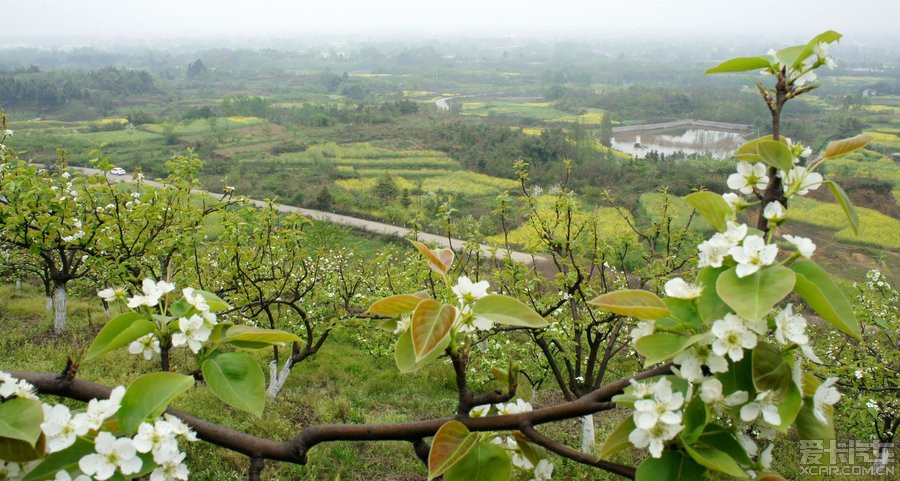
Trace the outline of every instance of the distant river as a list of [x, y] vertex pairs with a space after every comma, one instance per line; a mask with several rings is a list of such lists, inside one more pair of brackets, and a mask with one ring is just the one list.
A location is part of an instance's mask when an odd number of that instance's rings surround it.
[[639, 157], [643, 157], [654, 150], [667, 156], [681, 151], [687, 154], [698, 153], [707, 153], [716, 158], [724, 158], [729, 156], [734, 150], [745, 142], [746, 133], [733, 130], [694, 126], [692, 127], [680, 127], [646, 130], [637, 130], [613, 132], [612, 146], [617, 150]]

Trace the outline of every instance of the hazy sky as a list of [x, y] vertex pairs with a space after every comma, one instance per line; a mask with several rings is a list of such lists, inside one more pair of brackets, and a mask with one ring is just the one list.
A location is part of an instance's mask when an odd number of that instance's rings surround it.
[[[490, 35], [497, 34], [592, 34], [599, 35], [664, 36], [676, 34], [728, 34], [744, 36], [759, 33], [777, 33], [779, 37], [803, 37], [828, 29], [835, 29], [849, 36], [869, 39], [896, 38], [900, 16], [900, 0], [541, 0], [293, 0], [0, 0], [3, 27], [0, 36], [8, 41], [73, 36], [98, 39], [116, 37], [264, 37], [306, 36], [320, 33], [365, 35], [379, 33]], [[784, 33], [794, 28], [794, 35]]]

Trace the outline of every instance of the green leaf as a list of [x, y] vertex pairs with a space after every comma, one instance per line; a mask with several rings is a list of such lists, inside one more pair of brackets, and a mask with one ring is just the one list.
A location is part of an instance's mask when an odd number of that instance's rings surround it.
[[782, 266], [774, 265], [742, 278], [738, 277], [736, 273], [736, 268], [732, 268], [721, 274], [716, 283], [716, 289], [718, 294], [739, 316], [752, 321], [760, 320], [772, 310], [773, 306], [789, 294], [795, 286], [795, 276], [792, 270]]
[[823, 423], [814, 415], [814, 404], [811, 398], [805, 398], [802, 406], [795, 420], [795, 424], [797, 431], [799, 440], [804, 441], [815, 441], [822, 442], [825, 448], [819, 466], [823, 466], [831, 464], [830, 454], [828, 450], [829, 442], [835, 439], [835, 432], [831, 415], [825, 416], [829, 423]]
[[281, 345], [291, 342], [302, 342], [302, 339], [295, 334], [279, 330], [264, 329], [252, 326], [242, 325], [238, 325], [230, 328], [226, 332], [222, 342], [233, 345], [240, 348], [251, 349], [258, 349], [268, 347], [274, 345]]
[[0, 437], [23, 441], [33, 447], [42, 433], [40, 425], [43, 421], [43, 409], [41, 403], [35, 400], [16, 397], [0, 404]]
[[53, 480], [57, 472], [62, 470], [71, 471], [76, 468], [81, 458], [94, 452], [94, 444], [86, 439], [81, 437], [77, 437], [73, 445], [61, 451], [49, 454], [22, 479], [22, 481], [38, 481]]
[[793, 155], [790, 149], [784, 144], [778, 141], [769, 140], [761, 141], [757, 144], [757, 152], [761, 160], [770, 165], [786, 172], [790, 170], [793, 166]]
[[265, 403], [265, 395], [264, 374], [255, 359], [250, 354], [243, 352], [217, 354], [202, 363], [202, 372], [205, 380], [210, 388], [221, 400], [234, 407], [248, 412], [258, 417], [261, 416]]
[[548, 325], [547, 321], [531, 308], [517, 299], [508, 296], [493, 294], [484, 297], [476, 301], [472, 308], [475, 315], [489, 320], [495, 323], [499, 324], [524, 327], [539, 328]]
[[120, 408], [117, 414], [121, 430], [126, 434], [133, 434], [144, 420], [155, 418], [161, 414], [175, 397], [192, 387], [195, 380], [189, 376], [168, 372], [159, 372], [144, 375], [134, 380], [128, 387], [122, 399]]
[[732, 432], [716, 424], [709, 424], [697, 440], [699, 444], [713, 447], [727, 454], [733, 459], [737, 461], [739, 465], [751, 467], [752, 462], [741, 445], [737, 440]]
[[788, 392], [793, 384], [791, 367], [780, 350], [768, 343], [761, 342], [752, 350], [752, 367], [754, 388], [758, 391], [769, 390], [784, 395]]
[[733, 220], [735, 215], [734, 211], [721, 195], [708, 191], [698, 191], [684, 197], [687, 202], [715, 229], [720, 232], [727, 231], [727, 220]]
[[435, 350], [444, 338], [448, 336], [457, 315], [457, 309], [453, 306], [440, 303], [434, 300], [424, 300], [417, 307], [413, 314], [410, 328], [413, 346], [417, 361], [424, 359]]
[[738, 478], [749, 478], [747, 474], [738, 464], [733, 458], [726, 453], [711, 446], [703, 445], [693, 446], [685, 445], [686, 452], [698, 463], [710, 469]]
[[834, 197], [844, 212], [855, 235], [858, 235], [859, 231], [859, 217], [849, 197], [843, 189], [836, 183], [833, 181], [829, 180], [824, 182], [832, 193]]
[[829, 30], [818, 35], [812, 39], [796, 57], [795, 61], [790, 66], [796, 69], [800, 67], [806, 58], [813, 54], [815, 46], [821, 43], [829, 44], [838, 41], [842, 36], [842, 35], [834, 31]]
[[775, 56], [780, 63], [787, 66], [792, 66], [797, 61], [798, 57], [802, 54], [806, 47], [806, 45], [798, 45], [790, 47], [782, 48], [776, 52]]
[[862, 134], [856, 136], [830, 142], [829, 143], [822, 155], [823, 159], [835, 158], [865, 147], [872, 139], [872, 137], [868, 135]]
[[195, 289], [194, 293], [201, 295], [206, 301], [209, 308], [210, 312], [215, 313], [220, 312], [224, 310], [230, 309], [231, 306], [226, 302], [213, 293], [201, 290], [197, 290]]
[[368, 310], [369, 314], [397, 317], [414, 311], [416, 307], [423, 299], [415, 295], [403, 294], [388, 297], [377, 301], [370, 306]]
[[696, 283], [704, 287], [700, 297], [697, 300], [697, 309], [701, 319], [708, 324], [721, 319], [727, 314], [731, 312], [729, 306], [719, 297], [716, 287], [719, 276], [729, 268], [726, 266], [715, 268], [710, 265], [701, 269], [696, 279]]
[[416, 371], [425, 365], [438, 358], [446, 349], [450, 342], [450, 336], [446, 336], [430, 354], [420, 361], [417, 361], [414, 350], [410, 330], [408, 329], [398, 337], [395, 348], [395, 362], [398, 368], [401, 373], [408, 373]]
[[648, 457], [639, 465], [636, 471], [635, 481], [698, 481], [703, 480], [707, 469], [689, 457], [678, 451], [664, 450], [660, 458], [656, 458]]
[[669, 316], [671, 312], [665, 302], [653, 293], [643, 290], [621, 290], [601, 295], [591, 300], [588, 304], [613, 313], [645, 320], [653, 320]]
[[716, 66], [706, 70], [704, 74], [741, 72], [755, 70], [767, 69], [771, 67], [771, 63], [767, 56], [760, 56], [758, 57], [741, 57], [733, 58], [723, 62]]
[[840, 288], [831, 280], [830, 276], [819, 266], [810, 260], [803, 260], [790, 265], [790, 269], [796, 273], [797, 282], [794, 289], [812, 309], [824, 319], [842, 331], [855, 338], [861, 340], [860, 326], [853, 310]]
[[679, 436], [688, 444], [694, 443], [699, 437], [708, 423], [709, 417], [709, 408], [700, 397], [695, 395], [688, 404], [685, 409], [683, 418], [684, 428]]
[[445, 472], [444, 481], [509, 481], [512, 473], [512, 464], [509, 456], [504, 448], [489, 442], [482, 442], [473, 447], [469, 453]]
[[801, 409], [803, 401], [802, 395], [799, 389], [796, 385], [792, 384], [786, 396], [781, 402], [778, 407], [779, 414], [782, 422], [776, 429], [785, 434], [795, 421]]
[[435, 435], [433, 440], [428, 459], [428, 481], [441, 475], [467, 455], [478, 441], [478, 436], [470, 432], [468, 428], [459, 421], [452, 420], [442, 425]]
[[672, 313], [672, 315], [656, 320], [655, 325], [656, 330], [672, 331], [680, 333], [684, 333], [690, 330], [703, 328], [701, 319], [699, 317], [696, 305], [693, 300], [674, 298], [664, 298], [663, 300]]
[[0, 437], [0, 460], [4, 460], [8, 462], [13, 462], [22, 463], [34, 461], [42, 458], [45, 454], [46, 438], [42, 433], [34, 446], [30, 443], [17, 439], [13, 439], [4, 437]]
[[156, 331], [156, 325], [148, 320], [141, 314], [134, 312], [126, 312], [111, 319], [99, 332], [88, 349], [84, 357], [85, 361], [91, 360], [105, 353], [122, 347], [139, 338]]
[[636, 350], [646, 358], [645, 363], [645, 367], [659, 363], [670, 359], [682, 352], [706, 337], [706, 333], [693, 336], [685, 336], [676, 334], [664, 333], [656, 333], [639, 338], [635, 344]]
[[[773, 135], [767, 135], [762, 137], [746, 142], [734, 151], [734, 156], [740, 160], [753, 163], [762, 161], [758, 152], [758, 148], [759, 143], [767, 141], [773, 141]], [[786, 140], [782, 138], [777, 141], [786, 144]]]
[[634, 423], [633, 416], [630, 415], [625, 417], [615, 430], [607, 436], [606, 440], [600, 448], [598, 455], [601, 459], [608, 459], [615, 454], [631, 447], [632, 445], [628, 438], [629, 434], [636, 428]]

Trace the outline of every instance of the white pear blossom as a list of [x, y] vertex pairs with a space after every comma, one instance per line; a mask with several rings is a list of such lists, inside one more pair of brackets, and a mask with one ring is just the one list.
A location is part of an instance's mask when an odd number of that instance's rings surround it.
[[748, 227], [744, 224], [738, 224], [728, 220], [726, 232], [721, 233], [717, 233], [710, 238], [699, 245], [698, 263], [699, 267], [711, 266], [716, 268], [721, 267], [726, 256], [729, 255], [731, 248], [737, 246], [744, 238], [748, 231]]
[[98, 434], [94, 443], [96, 453], [87, 455], [80, 459], [79, 466], [82, 472], [100, 481], [108, 479], [118, 470], [124, 475], [133, 474], [139, 472], [143, 464], [136, 451], [131, 438], [117, 438], [108, 432], [103, 431]]
[[827, 379], [817, 387], [813, 397], [814, 414], [817, 419], [823, 423], [827, 423], [826, 406], [832, 406], [840, 401], [841, 394], [834, 386], [839, 378], [833, 377]]
[[120, 407], [121, 401], [125, 393], [125, 388], [121, 385], [112, 390], [109, 398], [104, 400], [94, 399], [90, 400], [87, 406], [86, 412], [77, 414], [78, 421], [86, 423], [92, 431], [100, 428], [106, 420], [116, 414]]
[[530, 403], [526, 402], [521, 399], [517, 399], [515, 402], [511, 402], [504, 404], [497, 404], [496, 407], [500, 413], [500, 414], [505, 415], [517, 414], [530, 411], [534, 410]]
[[83, 474], [80, 474], [73, 479], [69, 472], [65, 471], [58, 471], [55, 476], [54, 481], [91, 481], [90, 477]]
[[788, 303], [784, 308], [775, 315], [775, 326], [776, 324], [775, 338], [780, 344], [785, 345], [793, 342], [799, 345], [803, 345], [809, 343], [809, 338], [806, 333], [807, 321], [800, 313], [794, 313], [792, 303]]
[[633, 389], [632, 395], [638, 399], [643, 399], [648, 397], [652, 395], [653, 391], [653, 385], [648, 383], [640, 382], [634, 379], [630, 379], [629, 382]]
[[665, 282], [664, 289], [667, 296], [682, 299], [693, 299], [698, 297], [702, 294], [703, 288], [702, 286], [686, 282], [682, 277], [677, 277]]
[[[5, 480], [15, 481], [19, 480], [22, 473], [21, 466], [17, 463], [7, 463], [1, 460], [0, 461], [0, 479]], [[0, 148], [2, 148], [2, 144], [0, 144]]]
[[470, 303], [486, 296], [489, 283], [484, 280], [474, 283], [466, 276], [460, 276], [457, 280], [457, 284], [451, 288], [453, 293], [456, 294], [461, 304]]
[[187, 481], [189, 474], [189, 469], [183, 462], [186, 456], [186, 454], [182, 452], [170, 461], [159, 465], [150, 473], [150, 481], [174, 481], [178, 480], [183, 481]]
[[44, 404], [44, 420], [40, 426], [42, 431], [46, 437], [46, 448], [48, 453], [60, 451], [69, 447], [75, 443], [77, 436], [85, 436], [88, 432], [90, 428], [83, 417], [73, 417], [68, 407], [61, 404], [51, 406]]
[[762, 467], [767, 470], [770, 469], [773, 461], [773, 455], [774, 443], [770, 443], [760, 454], [759, 461]]
[[396, 326], [394, 330], [394, 334], [399, 334], [405, 332], [410, 327], [411, 323], [411, 314], [407, 313], [402, 315], [401, 315], [397, 322]]
[[179, 451], [175, 433], [172, 425], [164, 420], [157, 420], [152, 424], [145, 422], [139, 426], [138, 433], [134, 436], [133, 441], [135, 449], [141, 453], [152, 453], [154, 462], [160, 464], [172, 461], [179, 453]]
[[759, 190], [765, 189], [769, 179], [766, 173], [766, 165], [762, 163], [751, 163], [744, 161], [740, 161], [737, 166], [737, 172], [729, 176], [727, 180], [727, 184], [730, 189], [739, 191], [744, 194], [751, 194], [755, 188]]
[[155, 353], [160, 353], [160, 345], [159, 341], [155, 335], [151, 333], [141, 337], [130, 343], [128, 349], [129, 353], [136, 355], [141, 355], [141, 353], [146, 360], [151, 360]]
[[814, 82], [817, 78], [817, 74], [812, 70], [810, 70], [805, 73], [799, 76], [793, 81], [796, 86], [802, 86], [808, 83]]
[[535, 467], [534, 470], [534, 477], [532, 481], [547, 481], [551, 480], [554, 466], [551, 462], [546, 459], [541, 459]]
[[679, 371], [682, 377], [687, 380], [692, 382], [697, 381], [703, 378], [703, 373], [702, 366], [707, 366], [710, 372], [715, 373], [728, 372], [728, 364], [726, 358], [722, 355], [715, 353], [711, 348], [708, 341], [704, 340], [696, 344], [690, 348], [680, 353], [673, 358], [673, 362], [679, 365]]
[[528, 458], [520, 453], [518, 443], [514, 437], [510, 436], [505, 438], [507, 447], [512, 453], [512, 464], [516, 467], [525, 470], [532, 470], [535, 466]]
[[634, 328], [630, 331], [630, 336], [633, 342], [635, 342], [639, 339], [646, 336], [653, 334], [655, 330], [655, 324], [653, 320], [646, 320], [644, 321], [639, 321]]
[[489, 404], [484, 404], [486, 405], [481, 405], [473, 407], [470, 411], [469, 415], [473, 417], [482, 417], [486, 416], [489, 412], [492, 406]]
[[684, 403], [684, 395], [680, 392], [673, 392], [671, 383], [667, 378], [662, 378], [653, 385], [651, 398], [635, 401], [633, 418], [638, 429], [648, 430], [658, 423], [676, 425], [681, 423], [682, 415], [680, 410]]
[[787, 192], [792, 192], [797, 195], [805, 195], [811, 190], [815, 190], [821, 185], [824, 180], [821, 174], [814, 172], [808, 172], [807, 167], [795, 166], [786, 174], [782, 173]]
[[179, 332], [172, 334], [172, 345], [177, 347], [187, 344], [192, 352], [198, 353], [204, 342], [208, 340], [212, 331], [206, 324], [201, 316], [195, 314], [188, 318], [181, 317], [178, 321]]
[[753, 349], [757, 344], [757, 335], [749, 329], [740, 317], [734, 314], [729, 313], [722, 319], [714, 322], [711, 331], [716, 338], [711, 345], [714, 353], [724, 357], [727, 354], [733, 361], [740, 361], [744, 355], [744, 349]]
[[108, 288], [98, 291], [97, 295], [107, 302], [110, 303], [114, 302], [118, 300], [124, 300], [127, 295], [126, 289], [119, 287], [121, 288]]
[[749, 235], [743, 241], [741, 246], [732, 247], [729, 252], [732, 257], [738, 264], [736, 271], [737, 277], [746, 277], [758, 271], [765, 266], [771, 265], [776, 259], [778, 250], [776, 245], [772, 244], [766, 244], [765, 240], [761, 237], [756, 235]]
[[755, 441], [751, 437], [746, 434], [742, 432], [738, 432], [736, 436], [737, 440], [748, 456], [752, 457], [758, 455], [759, 449]]
[[162, 296], [174, 290], [175, 285], [164, 281], [155, 282], [148, 278], [143, 280], [142, 285], [142, 289], [143, 295], [137, 295], [128, 300], [128, 307], [133, 309], [142, 306], [146, 306], [151, 307], [156, 306]]
[[644, 429], [638, 428], [629, 433], [628, 439], [636, 448], [648, 448], [652, 457], [656, 458], [660, 458], [666, 442], [675, 438], [683, 428], [683, 426], [676, 424], [657, 423], [649, 429]]
[[808, 238], [797, 236], [795, 236], [788, 234], [782, 236], [784, 240], [792, 244], [803, 257], [810, 258], [814, 253], [816, 249], [816, 244], [814, 243]]
[[779, 403], [775, 398], [774, 391], [766, 390], [758, 393], [755, 399], [741, 407], [740, 412], [741, 419], [745, 422], [751, 422], [762, 416], [763, 420], [770, 425], [777, 426], [781, 425], [781, 418], [777, 408]]
[[9, 129], [5, 129], [2, 133], [2, 135], [7, 137], [9, 136], [13, 136], [14, 132], [14, 131]]
[[0, 384], [0, 398], [16, 397], [26, 399], [37, 400], [36, 388], [27, 381], [13, 378], [7, 374], [7, 378]]
[[210, 308], [205, 298], [194, 289], [190, 287], [182, 289], [182, 292], [185, 300], [199, 312], [203, 313], [205, 312], [209, 312]]
[[164, 414], [163, 419], [171, 425], [175, 435], [184, 440], [191, 442], [197, 441], [196, 433], [186, 424], [181, 419], [169, 414]]
[[733, 407], [741, 405], [748, 401], [748, 393], [745, 391], [736, 391], [724, 397], [722, 382], [715, 378], [708, 378], [702, 382], [700, 389], [700, 396], [704, 403], [711, 405], [717, 408], [728, 407]]
[[766, 205], [763, 211], [763, 217], [771, 221], [776, 223], [780, 222], [784, 220], [786, 216], [786, 212], [784, 208], [781, 203], [777, 201], [773, 201]]
[[721, 195], [726, 202], [733, 210], [737, 211], [738, 209], [743, 203], [741, 196], [732, 192], [728, 192]]

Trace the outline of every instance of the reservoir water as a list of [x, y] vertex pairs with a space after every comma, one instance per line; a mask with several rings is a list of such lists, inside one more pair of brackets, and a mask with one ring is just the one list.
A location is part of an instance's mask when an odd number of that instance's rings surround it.
[[746, 141], [746, 132], [704, 127], [679, 127], [662, 129], [615, 132], [612, 139], [612, 147], [622, 152], [642, 158], [652, 151], [662, 153], [668, 156], [680, 151], [687, 154], [698, 153], [706, 153], [716, 158], [725, 158]]

